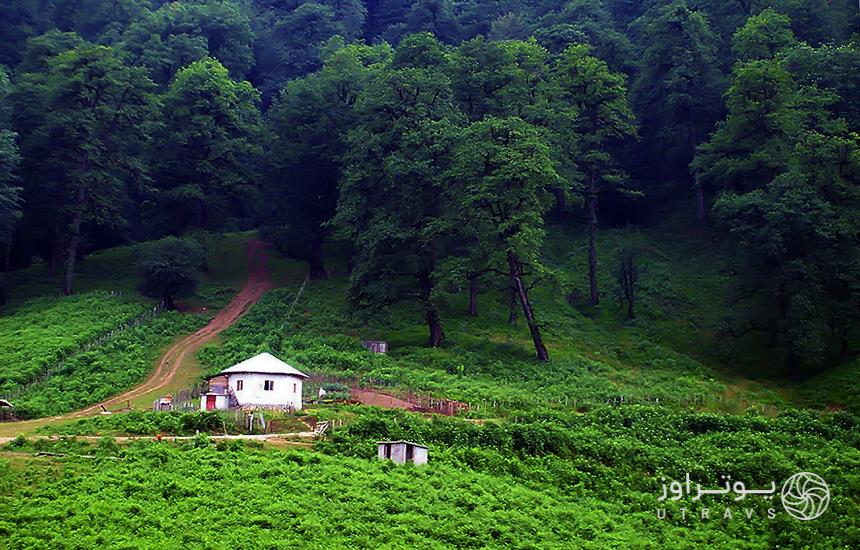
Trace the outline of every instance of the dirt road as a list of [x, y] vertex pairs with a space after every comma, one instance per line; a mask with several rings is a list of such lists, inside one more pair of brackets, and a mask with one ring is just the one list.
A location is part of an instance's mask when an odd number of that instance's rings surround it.
[[224, 309], [220, 311], [205, 327], [173, 344], [163, 355], [155, 369], [140, 385], [98, 404], [93, 405], [78, 411], [57, 416], [0, 425], [3, 431], [25, 432], [46, 424], [89, 416], [99, 413], [102, 406], [109, 409], [124, 405], [129, 401], [165, 387], [174, 379], [184, 360], [191, 358], [202, 346], [211, 341], [221, 332], [233, 324], [272, 287], [267, 268], [267, 255], [266, 244], [258, 240], [250, 240], [248, 247], [248, 279], [245, 286]]

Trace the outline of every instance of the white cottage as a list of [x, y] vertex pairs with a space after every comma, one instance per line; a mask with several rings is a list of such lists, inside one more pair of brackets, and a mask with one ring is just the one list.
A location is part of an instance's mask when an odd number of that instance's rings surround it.
[[302, 406], [302, 384], [307, 375], [268, 353], [263, 353], [226, 369], [209, 380], [209, 391], [201, 396], [201, 410], [222, 410], [240, 408], [259, 408], [300, 410]]

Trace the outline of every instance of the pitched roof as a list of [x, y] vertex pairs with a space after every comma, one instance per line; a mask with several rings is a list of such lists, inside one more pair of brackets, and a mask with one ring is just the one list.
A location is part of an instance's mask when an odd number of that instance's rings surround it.
[[245, 373], [277, 374], [292, 375], [304, 378], [308, 376], [281, 360], [268, 353], [265, 352], [239, 363], [220, 372], [220, 374]]

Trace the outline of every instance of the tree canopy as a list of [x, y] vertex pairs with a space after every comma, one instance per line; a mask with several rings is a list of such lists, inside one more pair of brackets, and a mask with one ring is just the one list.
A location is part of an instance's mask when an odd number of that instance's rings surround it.
[[[618, 254], [618, 266], [601, 265], [603, 230], [630, 224], [711, 239], [730, 284], [721, 334], [739, 339], [758, 332], [788, 371], [805, 374], [858, 352], [851, 343], [859, 327], [856, 206], [860, 68], [858, 5], [846, 0], [692, 0], [404, 1], [144, 0], [14, 0], [0, 4], [0, 158], [0, 257], [9, 272], [43, 261], [49, 276], [63, 272], [62, 291], [73, 293], [76, 264], [92, 251], [116, 245], [186, 236], [192, 231], [255, 230], [285, 255], [306, 261], [311, 279], [348, 276], [351, 312], [361, 317], [405, 301], [421, 311], [431, 346], [444, 345], [444, 318], [466, 285], [471, 316], [502, 307], [512, 324], [524, 318], [539, 360], [552, 356], [551, 321], [543, 316], [541, 291], [568, 293], [568, 302], [586, 316], [606, 315], [607, 281], [617, 280], [633, 325], [633, 300], [647, 291], [631, 251]], [[545, 228], [550, 224], [563, 234], [583, 236], [551, 243], [583, 263], [579, 274], [546, 262]], [[179, 243], [162, 246], [178, 257]]]

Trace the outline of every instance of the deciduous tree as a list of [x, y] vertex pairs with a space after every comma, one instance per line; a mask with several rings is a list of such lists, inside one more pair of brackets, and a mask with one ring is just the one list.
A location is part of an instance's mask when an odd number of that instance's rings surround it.
[[47, 72], [40, 76], [24, 80], [22, 92], [41, 105], [42, 116], [34, 122], [33, 151], [45, 152], [44, 156], [30, 160], [38, 164], [37, 173], [43, 173], [49, 181], [29, 183], [49, 185], [61, 205], [56, 212], [66, 251], [66, 270], [63, 285], [64, 294], [72, 293], [75, 268], [86, 223], [117, 227], [123, 224], [121, 207], [128, 185], [141, 181], [145, 171], [139, 154], [149, 133], [152, 111], [149, 96], [152, 86], [143, 69], [128, 67], [112, 49], [105, 46], [83, 45], [50, 58], [47, 64]]
[[161, 240], [147, 244], [138, 263], [138, 270], [142, 278], [141, 289], [144, 293], [162, 299], [168, 309], [175, 309], [175, 298], [193, 293], [199, 279], [204, 261], [204, 250], [196, 240], [168, 237]]
[[543, 362], [550, 359], [541, 335], [540, 327], [528, 294], [531, 282], [526, 279], [525, 270], [528, 265], [533, 273], [542, 269], [539, 258], [543, 235], [543, 216], [554, 203], [553, 189], [560, 183], [550, 155], [550, 149], [541, 138], [538, 130], [521, 119], [488, 117], [471, 125], [464, 131], [454, 155], [454, 161], [448, 175], [452, 183], [450, 194], [451, 205], [457, 205], [460, 222], [481, 231], [479, 246], [491, 246], [497, 253], [490, 264], [502, 265], [515, 289], [532, 337], [538, 359]]
[[557, 62], [555, 72], [558, 100], [569, 108], [564, 110], [564, 115], [570, 118], [564, 125], [568, 133], [568, 139], [577, 140], [577, 148], [569, 151], [577, 156], [573, 162], [582, 178], [583, 182], [574, 182], [574, 191], [584, 197], [589, 235], [588, 272], [591, 305], [597, 305], [599, 301], [597, 278], [597, 258], [598, 206], [601, 189], [608, 184], [618, 184], [622, 179], [622, 175], [614, 169], [611, 145], [636, 134], [636, 129], [633, 116], [628, 103], [626, 83], [624, 75], [610, 71], [606, 63], [590, 55], [588, 46], [571, 46], [562, 53]]
[[259, 93], [247, 82], [237, 82], [231, 79], [226, 68], [217, 60], [209, 58], [193, 63], [179, 73], [163, 97], [163, 124], [155, 136], [152, 156], [158, 191], [154, 199], [160, 214], [168, 217], [160, 222], [162, 227], [173, 233], [180, 233], [189, 226], [221, 230], [229, 217], [249, 214], [259, 188], [258, 167], [263, 138], [262, 123], [259, 108]]
[[441, 68], [427, 63], [430, 58], [422, 48], [438, 49], [423, 35], [415, 35], [404, 40], [398, 48], [410, 52], [409, 56], [395, 54], [396, 64], [375, 74], [357, 101], [360, 123], [350, 134], [346, 169], [337, 206], [336, 222], [354, 247], [353, 268], [350, 279], [351, 301], [359, 309], [372, 309], [410, 297], [421, 302], [429, 332], [429, 346], [440, 346], [444, 336], [439, 308], [438, 270], [446, 255], [452, 233], [450, 207], [444, 200], [444, 177], [459, 118], [449, 80]]
[[269, 111], [268, 120], [273, 138], [269, 157], [264, 210], [266, 218], [264, 232], [287, 254], [309, 260], [311, 278], [324, 278], [328, 275], [323, 262], [323, 245], [329, 233], [329, 222], [334, 215], [347, 145], [347, 135], [359, 119], [354, 105], [375, 68], [390, 61], [390, 49], [386, 46], [371, 47], [355, 45], [342, 48], [334, 52], [320, 71], [312, 75], [289, 82]]

